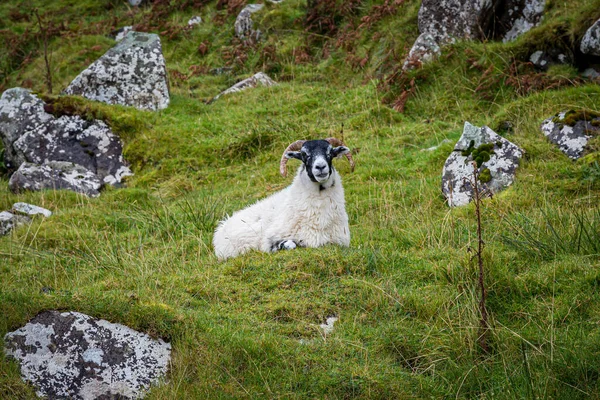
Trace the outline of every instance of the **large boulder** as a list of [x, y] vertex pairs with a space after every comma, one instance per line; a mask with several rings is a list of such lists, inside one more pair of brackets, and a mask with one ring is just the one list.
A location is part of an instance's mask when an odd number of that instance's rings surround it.
[[580, 49], [582, 53], [596, 56], [600, 56], [600, 20], [598, 20], [587, 30], [583, 37], [580, 45]]
[[423, 0], [418, 15], [418, 25], [420, 33], [429, 33], [436, 39], [438, 43], [443, 43], [455, 38], [474, 39], [481, 38], [486, 29], [493, 5], [491, 1], [481, 0]]
[[9, 178], [9, 187], [12, 192], [17, 193], [21, 193], [25, 191], [37, 191], [46, 189], [57, 190], [71, 190], [92, 197], [97, 197], [102, 184], [100, 180], [96, 174], [81, 166], [70, 162], [52, 161], [40, 165], [26, 162], [22, 163], [18, 170]]
[[571, 110], [559, 113], [547, 119], [542, 123], [541, 128], [544, 135], [553, 143], [558, 146], [560, 150], [570, 158], [577, 161], [583, 154], [588, 141], [593, 135], [600, 133], [600, 114], [595, 113]]
[[496, 17], [497, 22], [495, 28], [502, 37], [503, 42], [510, 42], [539, 24], [541, 20], [545, 5], [545, 0], [505, 0], [503, 6], [503, 12]]
[[119, 104], [147, 110], [157, 110], [166, 108], [170, 102], [166, 67], [158, 35], [131, 31], [114, 47], [109, 50], [74, 79], [64, 92], [71, 95], [79, 95], [90, 99], [112, 104]]
[[13, 144], [23, 133], [34, 129], [55, 118], [44, 111], [44, 102], [28, 90], [21, 88], [13, 88], [5, 91], [0, 98], [0, 135], [5, 149], [4, 162], [9, 171], [17, 169], [19, 165], [15, 163], [16, 156], [13, 150]]
[[45, 311], [37, 315], [23, 327], [5, 336], [5, 355], [15, 358], [20, 364], [22, 378], [35, 386], [38, 395], [54, 399], [137, 399], [143, 397], [151, 385], [158, 383], [166, 374], [170, 359], [171, 345], [159, 339], [155, 340], [146, 334], [141, 333], [122, 325], [95, 318], [76, 312]]
[[260, 30], [254, 30], [253, 25], [252, 14], [256, 12], [261, 10], [264, 6], [264, 4], [247, 4], [242, 10], [237, 17], [234, 26], [235, 33], [237, 38], [241, 40], [248, 40], [257, 41], [260, 37]]
[[62, 116], [27, 132], [14, 142], [13, 147], [19, 164], [25, 162], [40, 164], [51, 161], [67, 161], [84, 167], [97, 175], [103, 183], [113, 185], [121, 182], [124, 177], [132, 175], [131, 171], [125, 164], [122, 154], [122, 145], [120, 140], [103, 121], [96, 120], [89, 122], [77, 116]]
[[466, 205], [474, 198], [474, 171], [473, 160], [480, 157], [478, 164], [479, 186], [480, 192], [491, 195], [499, 192], [511, 185], [514, 180], [516, 170], [523, 155], [523, 150], [514, 144], [497, 134], [493, 130], [486, 126], [480, 128], [465, 122], [463, 133], [444, 165], [442, 176], [442, 191], [450, 207]]
[[272, 86], [278, 84], [269, 77], [269, 76], [262, 72], [259, 72], [252, 76], [237, 83], [231, 87], [220, 93], [211, 100], [210, 103], [215, 101], [222, 96], [225, 95], [242, 91], [250, 88], [254, 88], [258, 86]]

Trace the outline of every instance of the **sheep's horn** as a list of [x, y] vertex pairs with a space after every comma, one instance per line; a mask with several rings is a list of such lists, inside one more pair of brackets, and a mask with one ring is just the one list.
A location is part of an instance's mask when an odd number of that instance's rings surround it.
[[[328, 142], [333, 146], [343, 146], [347, 147], [342, 141], [336, 138], [332, 137], [325, 139]], [[350, 152], [345, 154], [345, 155], [349, 162], [351, 170], [353, 173], [355, 167], [355, 163]]]
[[289, 145], [284, 151], [280, 162], [280, 172], [283, 177], [287, 177], [287, 164], [288, 158], [286, 157], [286, 153], [290, 151], [297, 151], [301, 149], [303, 145], [306, 141], [304, 140], [297, 140]]

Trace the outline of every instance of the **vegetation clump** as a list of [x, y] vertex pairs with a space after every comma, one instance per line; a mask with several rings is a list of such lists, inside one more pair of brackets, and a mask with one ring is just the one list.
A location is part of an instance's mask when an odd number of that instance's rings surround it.
[[464, 157], [472, 156], [473, 161], [475, 161], [479, 167], [485, 162], [490, 161], [491, 155], [495, 154], [493, 150], [496, 144], [492, 143], [483, 143], [475, 149], [474, 144], [474, 140], [471, 140], [468, 148], [460, 152]]
[[481, 183], [489, 183], [491, 180], [492, 179], [491, 172], [489, 169], [490, 168], [483, 168], [479, 174], [478, 178]]
[[600, 127], [600, 113], [591, 110], [585, 109], [581, 109], [577, 110], [571, 110], [567, 111], [563, 117], [557, 116], [551, 120], [555, 123], [561, 123], [569, 126], [573, 126], [579, 121], [585, 121], [590, 122], [593, 126]]

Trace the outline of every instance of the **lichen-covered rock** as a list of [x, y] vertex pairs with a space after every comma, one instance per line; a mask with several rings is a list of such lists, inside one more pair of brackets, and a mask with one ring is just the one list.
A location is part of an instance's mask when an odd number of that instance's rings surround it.
[[19, 139], [14, 142], [13, 147], [19, 164], [25, 162], [40, 164], [51, 161], [67, 161], [84, 167], [97, 175], [104, 184], [114, 185], [120, 183], [124, 177], [132, 175], [131, 171], [125, 164], [122, 154], [122, 145], [120, 140], [103, 121], [96, 120], [89, 122], [77, 116], [62, 116], [23, 134]]
[[0, 212], [0, 236], [8, 234], [11, 230], [20, 225], [26, 224], [31, 222], [31, 219], [26, 216], [19, 215], [6, 211], [2, 211], [4, 212]]
[[549, 66], [553, 64], [553, 60], [551, 56], [544, 51], [538, 50], [531, 54], [529, 61], [537, 68], [544, 71], [548, 70]]
[[544, 120], [541, 126], [541, 130], [550, 141], [558, 146], [560, 150], [570, 158], [574, 160], [578, 159], [582, 156], [588, 141], [594, 133], [600, 132], [600, 115], [590, 114], [574, 111], [566, 111]]
[[19, 165], [15, 164], [15, 155], [13, 149], [13, 143], [24, 133], [46, 123], [55, 117], [43, 111], [45, 103], [26, 89], [20, 88], [13, 88], [5, 91], [0, 98], [0, 134], [5, 150], [5, 166], [10, 170], [8, 171], [17, 169]]
[[158, 35], [131, 31], [126, 37], [77, 76], [65, 90], [66, 94], [82, 96], [86, 98], [111, 104], [119, 104], [149, 110], [157, 110], [166, 108], [170, 101], [166, 69], [160, 41]]
[[543, 13], [545, 5], [545, 0], [508, 0], [504, 2], [504, 13], [498, 17], [498, 25], [506, 31], [503, 35], [503, 42], [511, 41], [528, 31], [540, 23]]
[[115, 31], [111, 34], [114, 39], [118, 42], [119, 42], [124, 39], [127, 34], [133, 30], [133, 26], [125, 26]]
[[210, 101], [211, 103], [215, 101], [222, 96], [225, 95], [238, 92], [245, 90], [249, 88], [254, 88], [260, 85], [265, 86], [272, 86], [278, 84], [268, 76], [262, 72], [259, 72], [251, 77], [241, 81], [237, 83], [228, 89], [222, 92], [216, 96]]
[[441, 53], [440, 48], [434, 36], [429, 33], [422, 33], [417, 39], [413, 45], [403, 65], [403, 70], [410, 70], [419, 67], [424, 63], [431, 61]]
[[15, 193], [21, 193], [25, 191], [37, 191], [46, 189], [63, 190], [71, 190], [92, 197], [97, 197], [102, 184], [97, 175], [91, 171], [79, 165], [68, 162], [52, 161], [41, 165], [26, 162], [22, 163], [18, 170], [10, 176], [9, 185], [10, 190]]
[[242, 40], [248, 39], [257, 41], [260, 37], [260, 30], [254, 30], [253, 27], [252, 14], [256, 12], [261, 10], [264, 6], [263, 4], [248, 4], [242, 10], [237, 17], [234, 26], [235, 33], [236, 37]]
[[201, 23], [202, 23], [202, 18], [199, 16], [194, 16], [188, 20], [188, 27], [192, 27]]
[[[465, 122], [463, 134], [455, 146], [454, 150], [446, 160], [442, 174], [442, 191], [450, 207], [466, 205], [474, 198], [473, 177], [474, 168], [472, 164], [474, 150], [486, 145], [491, 148], [487, 151], [489, 159], [478, 164], [478, 170], [481, 177], [479, 183], [481, 192], [492, 194], [499, 192], [509, 186], [514, 181], [515, 173], [524, 151], [514, 144], [498, 135], [493, 130], [486, 126], [480, 128]], [[487, 174], [487, 179], [483, 179]]]
[[600, 20], [598, 20], [587, 30], [583, 37], [580, 45], [580, 49], [582, 53], [591, 55], [600, 56]]
[[476, 39], [481, 37], [486, 28], [492, 9], [492, 2], [487, 0], [423, 0], [418, 15], [418, 25], [420, 33], [429, 33], [435, 38], [437, 43], [442, 43], [454, 38]]
[[14, 213], [27, 215], [28, 216], [42, 215], [45, 217], [50, 217], [52, 214], [52, 212], [42, 207], [37, 206], [22, 202], [14, 203], [12, 209]]
[[171, 345], [159, 339], [155, 340], [147, 335], [122, 325], [95, 318], [76, 312], [45, 311], [37, 315], [23, 327], [5, 336], [5, 354], [19, 361], [22, 378], [35, 386], [38, 396], [46, 396], [51, 399], [137, 399], [143, 397], [151, 385], [158, 383], [166, 374], [170, 359]]

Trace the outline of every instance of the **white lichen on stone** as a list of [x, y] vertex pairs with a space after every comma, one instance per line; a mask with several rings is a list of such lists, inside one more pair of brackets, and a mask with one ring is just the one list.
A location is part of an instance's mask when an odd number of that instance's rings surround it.
[[247, 89], [256, 87], [260, 85], [268, 87], [278, 84], [269, 77], [269, 76], [262, 72], [259, 72], [249, 78], [243, 80], [237, 83], [228, 89], [222, 92], [216, 96], [210, 101], [211, 103], [215, 101], [222, 96], [228, 94], [240, 92]]
[[545, 7], [545, 0], [528, 0], [524, 2], [524, 6], [521, 10], [520, 16], [514, 20], [511, 28], [505, 35], [503, 39], [504, 43], [514, 40], [521, 35], [539, 24], [543, 12]]
[[513, 183], [516, 170], [523, 155], [523, 150], [506, 139], [500, 136], [487, 126], [477, 127], [465, 122], [463, 133], [445, 163], [442, 173], [442, 191], [450, 207], [466, 205], [473, 199], [474, 193], [473, 189], [474, 169], [471, 155], [463, 156], [462, 151], [470, 147], [477, 148], [483, 144], [493, 143], [494, 147], [489, 160], [478, 166], [479, 174], [485, 169], [490, 170], [491, 180], [485, 183], [479, 182], [482, 192], [493, 194], [500, 192]]
[[29, 216], [42, 215], [45, 217], [49, 217], [53, 214], [51, 211], [41, 207], [23, 202], [19, 202], [12, 205], [12, 211]]
[[413, 45], [403, 65], [403, 70], [409, 70], [428, 62], [432, 61], [433, 59], [441, 54], [441, 49], [434, 36], [429, 33], [422, 33], [417, 39]]
[[40, 314], [23, 327], [5, 336], [5, 354], [20, 361], [22, 378], [36, 386], [38, 395], [53, 398], [93, 399], [102, 398], [114, 398], [137, 399], [143, 397], [152, 384], [159, 382], [166, 374], [169, 365], [171, 346], [160, 339], [154, 340], [147, 335], [133, 330], [125, 326], [96, 319], [81, 313], [71, 312], [46, 311]]
[[333, 333], [334, 327], [334, 323], [338, 321], [338, 317], [333, 316], [327, 318], [325, 323], [324, 324], [320, 324], [320, 327], [325, 335], [329, 335]]
[[600, 18], [588, 29], [581, 40], [580, 49], [582, 53], [591, 55], [600, 56]]
[[564, 121], [568, 111], [558, 113], [558, 114], [543, 121], [540, 128], [542, 132], [550, 141], [558, 146], [560, 150], [570, 158], [574, 160], [578, 159], [583, 155], [586, 145], [591, 137], [590, 133], [596, 131], [600, 131], [600, 128], [592, 125], [590, 121], [581, 120], [572, 125], [567, 125]]
[[192, 26], [197, 25], [201, 23], [202, 23], [202, 18], [199, 16], [195, 16], [191, 18], [190, 18], [187, 23], [188, 27], [194, 27]]
[[264, 4], [247, 4], [238, 15], [234, 24], [234, 29], [236, 37], [241, 40], [248, 39], [258, 40], [260, 37], [260, 30], [253, 30], [253, 25], [252, 14], [256, 12], [261, 10], [264, 6]]
[[162, 51], [159, 35], [130, 31], [125, 38], [77, 76], [65, 90], [65, 94], [78, 95], [94, 100], [112, 104], [119, 104], [149, 110], [157, 110], [166, 108], [170, 102], [165, 62]]

